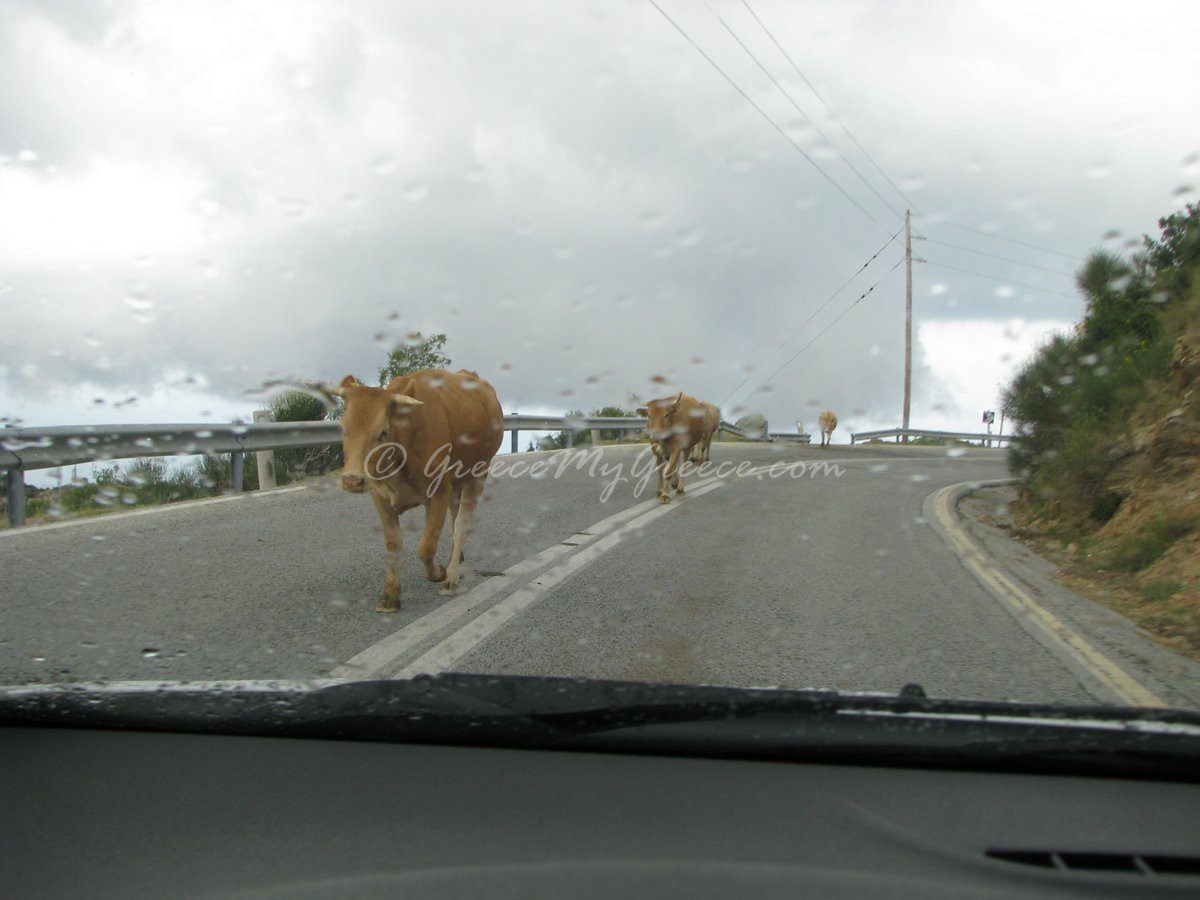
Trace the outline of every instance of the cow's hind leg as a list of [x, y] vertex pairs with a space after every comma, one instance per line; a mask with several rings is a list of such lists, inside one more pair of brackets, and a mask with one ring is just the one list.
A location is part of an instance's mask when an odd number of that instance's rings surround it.
[[399, 516], [383, 498], [372, 492], [373, 499], [382, 524], [387, 554], [387, 572], [384, 590], [378, 600], [376, 610], [380, 612], [394, 612], [399, 610], [401, 598], [401, 576], [404, 568], [402, 555], [403, 537], [399, 525]]
[[[452, 535], [458, 517], [462, 494], [462, 489], [461, 486], [454, 488], [450, 501], [450, 508], [449, 523]], [[465, 562], [465, 556], [460, 549], [458, 558], [460, 563]]]
[[446, 571], [444, 588], [448, 591], [456, 589], [460, 582], [459, 566], [464, 559], [463, 551], [465, 542], [473, 530], [475, 512], [478, 500], [483, 491], [484, 483], [482, 479], [467, 481], [462, 487], [460, 502], [453, 526], [452, 546], [449, 566]]
[[424, 527], [418, 549], [418, 557], [424, 565], [426, 578], [433, 582], [442, 582], [446, 576], [446, 569], [436, 561], [436, 551], [445, 522], [450, 502], [451, 491], [447, 487], [434, 495], [426, 506], [426, 515]]

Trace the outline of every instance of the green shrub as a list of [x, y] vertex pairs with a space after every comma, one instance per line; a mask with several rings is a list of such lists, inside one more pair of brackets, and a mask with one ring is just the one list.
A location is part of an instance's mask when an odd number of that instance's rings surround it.
[[1090, 512], [1091, 518], [1101, 523], [1109, 521], [1115, 515], [1124, 499], [1122, 495], [1112, 490], [1105, 490], [1094, 498]]
[[1140, 592], [1145, 599], [1153, 603], [1161, 603], [1167, 601], [1181, 589], [1183, 585], [1179, 580], [1171, 578], [1157, 578], [1143, 585]]

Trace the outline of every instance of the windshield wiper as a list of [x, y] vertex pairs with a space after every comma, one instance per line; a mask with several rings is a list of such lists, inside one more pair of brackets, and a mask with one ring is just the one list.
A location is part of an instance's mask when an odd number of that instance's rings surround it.
[[931, 699], [917, 686], [908, 686], [896, 695], [670, 685], [514, 676], [448, 674], [402, 681], [119, 686], [69, 686], [0, 692], [0, 723], [11, 724], [187, 731], [234, 734], [679, 754], [780, 760], [1121, 774], [1125, 776], [1200, 780], [1200, 715], [1183, 711], [1037, 705], [998, 702]]

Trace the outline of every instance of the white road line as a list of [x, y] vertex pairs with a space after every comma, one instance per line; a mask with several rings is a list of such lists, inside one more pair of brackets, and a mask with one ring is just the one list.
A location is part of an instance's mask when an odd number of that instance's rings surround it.
[[550, 590], [615, 547], [627, 537], [655, 520], [697, 497], [723, 486], [723, 481], [712, 481], [693, 489], [670, 505], [661, 505], [634, 519], [614, 533], [581, 550], [566, 561], [550, 569], [479, 616], [394, 674], [396, 678], [410, 678], [421, 673], [434, 674], [445, 671]]
[[1064, 622], [1037, 602], [996, 568], [960, 524], [950, 499], [961, 489], [981, 482], [965, 482], [945, 487], [933, 493], [930, 498], [937, 521], [941, 527], [943, 536], [968, 570], [989, 590], [1022, 625], [1033, 632], [1048, 646], [1057, 650], [1124, 704], [1145, 707], [1168, 707], [1166, 703]]
[[308, 485], [297, 485], [263, 491], [254, 491], [197, 500], [172, 502], [141, 509], [83, 517], [60, 522], [24, 526], [0, 530], [0, 538], [24, 535], [32, 535], [54, 530], [87, 525], [96, 526], [119, 520], [196, 508], [225, 503], [251, 498], [273, 497], [307, 489]]
[[[591, 544], [602, 553], [616, 544], [609, 541], [601, 551], [596, 540], [628, 519], [653, 513], [647, 522], [678, 506], [678, 502], [665, 506], [652, 498], [621, 511], [507, 568], [502, 575], [490, 578], [387, 636], [332, 670], [329, 677], [362, 679], [392, 677], [409, 677], [405, 673], [431, 653], [471, 627], [468, 622], [410, 665], [402, 665], [403, 658], [439, 632], [468, 617], [482, 605], [507, 589], [515, 592], [478, 618], [489, 622], [489, 634], [510, 620], [544, 591], [596, 558], [599, 553], [577, 553], [571, 560], [533, 580], [536, 590], [531, 594], [522, 593], [530, 577], [558, 559]], [[800, 463], [810, 466], [882, 461], [931, 462], [927, 459], [890, 460], [883, 457], [855, 457], [833, 459], [777, 461], [750, 469], [747, 478], [761, 475], [774, 469], [785, 472], [788, 467]], [[726, 480], [710, 476], [690, 484], [684, 499], [701, 495], [730, 479], [739, 480], [731, 474]], [[511, 608], [510, 600], [520, 606], [497, 622], [498, 610]], [[560, 569], [566, 573], [547, 582]]]
[[474, 611], [478, 606], [504, 590], [518, 588], [532, 576], [562, 556], [577, 550], [613, 530], [626, 521], [661, 505], [657, 500], [648, 500], [606, 517], [588, 528], [511, 566], [501, 576], [493, 576], [372, 645], [333, 670], [329, 677], [365, 679], [385, 677], [385, 673], [397, 667], [404, 656], [433, 635]]

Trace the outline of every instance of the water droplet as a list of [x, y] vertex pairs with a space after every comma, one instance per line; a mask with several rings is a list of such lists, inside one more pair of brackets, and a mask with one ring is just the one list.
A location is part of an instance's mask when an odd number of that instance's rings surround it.
[[997, 298], [1006, 299], [1014, 297], [1016, 293], [1015, 288], [1005, 284], [997, 286], [994, 290], [994, 294]]
[[938, 282], [931, 285], [929, 289], [929, 294], [932, 296], [938, 296], [947, 293], [949, 289], [945, 283]]
[[1089, 165], [1087, 173], [1088, 177], [1094, 179], [1102, 179], [1110, 177], [1113, 172], [1113, 167], [1111, 163], [1107, 161], [1096, 161]]
[[411, 182], [404, 187], [404, 196], [411, 202], [419, 202], [425, 200], [429, 195], [430, 189], [427, 184], [420, 182]]
[[966, 452], [966, 449], [961, 447], [952, 447], [947, 450], [945, 455], [950, 458], [955, 458], [963, 456]]
[[644, 211], [638, 216], [637, 223], [641, 228], [650, 231], [661, 229], [665, 223], [665, 219], [662, 214], [654, 211]]
[[130, 290], [125, 292], [125, 302], [130, 308], [140, 311], [146, 311], [154, 308], [154, 302], [143, 292], [134, 290]]
[[395, 171], [397, 164], [393, 156], [382, 156], [375, 159], [371, 165], [371, 169], [374, 174], [381, 176], [386, 176], [390, 175]]
[[149, 660], [158, 658], [162, 652], [158, 648], [152, 647], [145, 647], [141, 653], [143, 659]]

